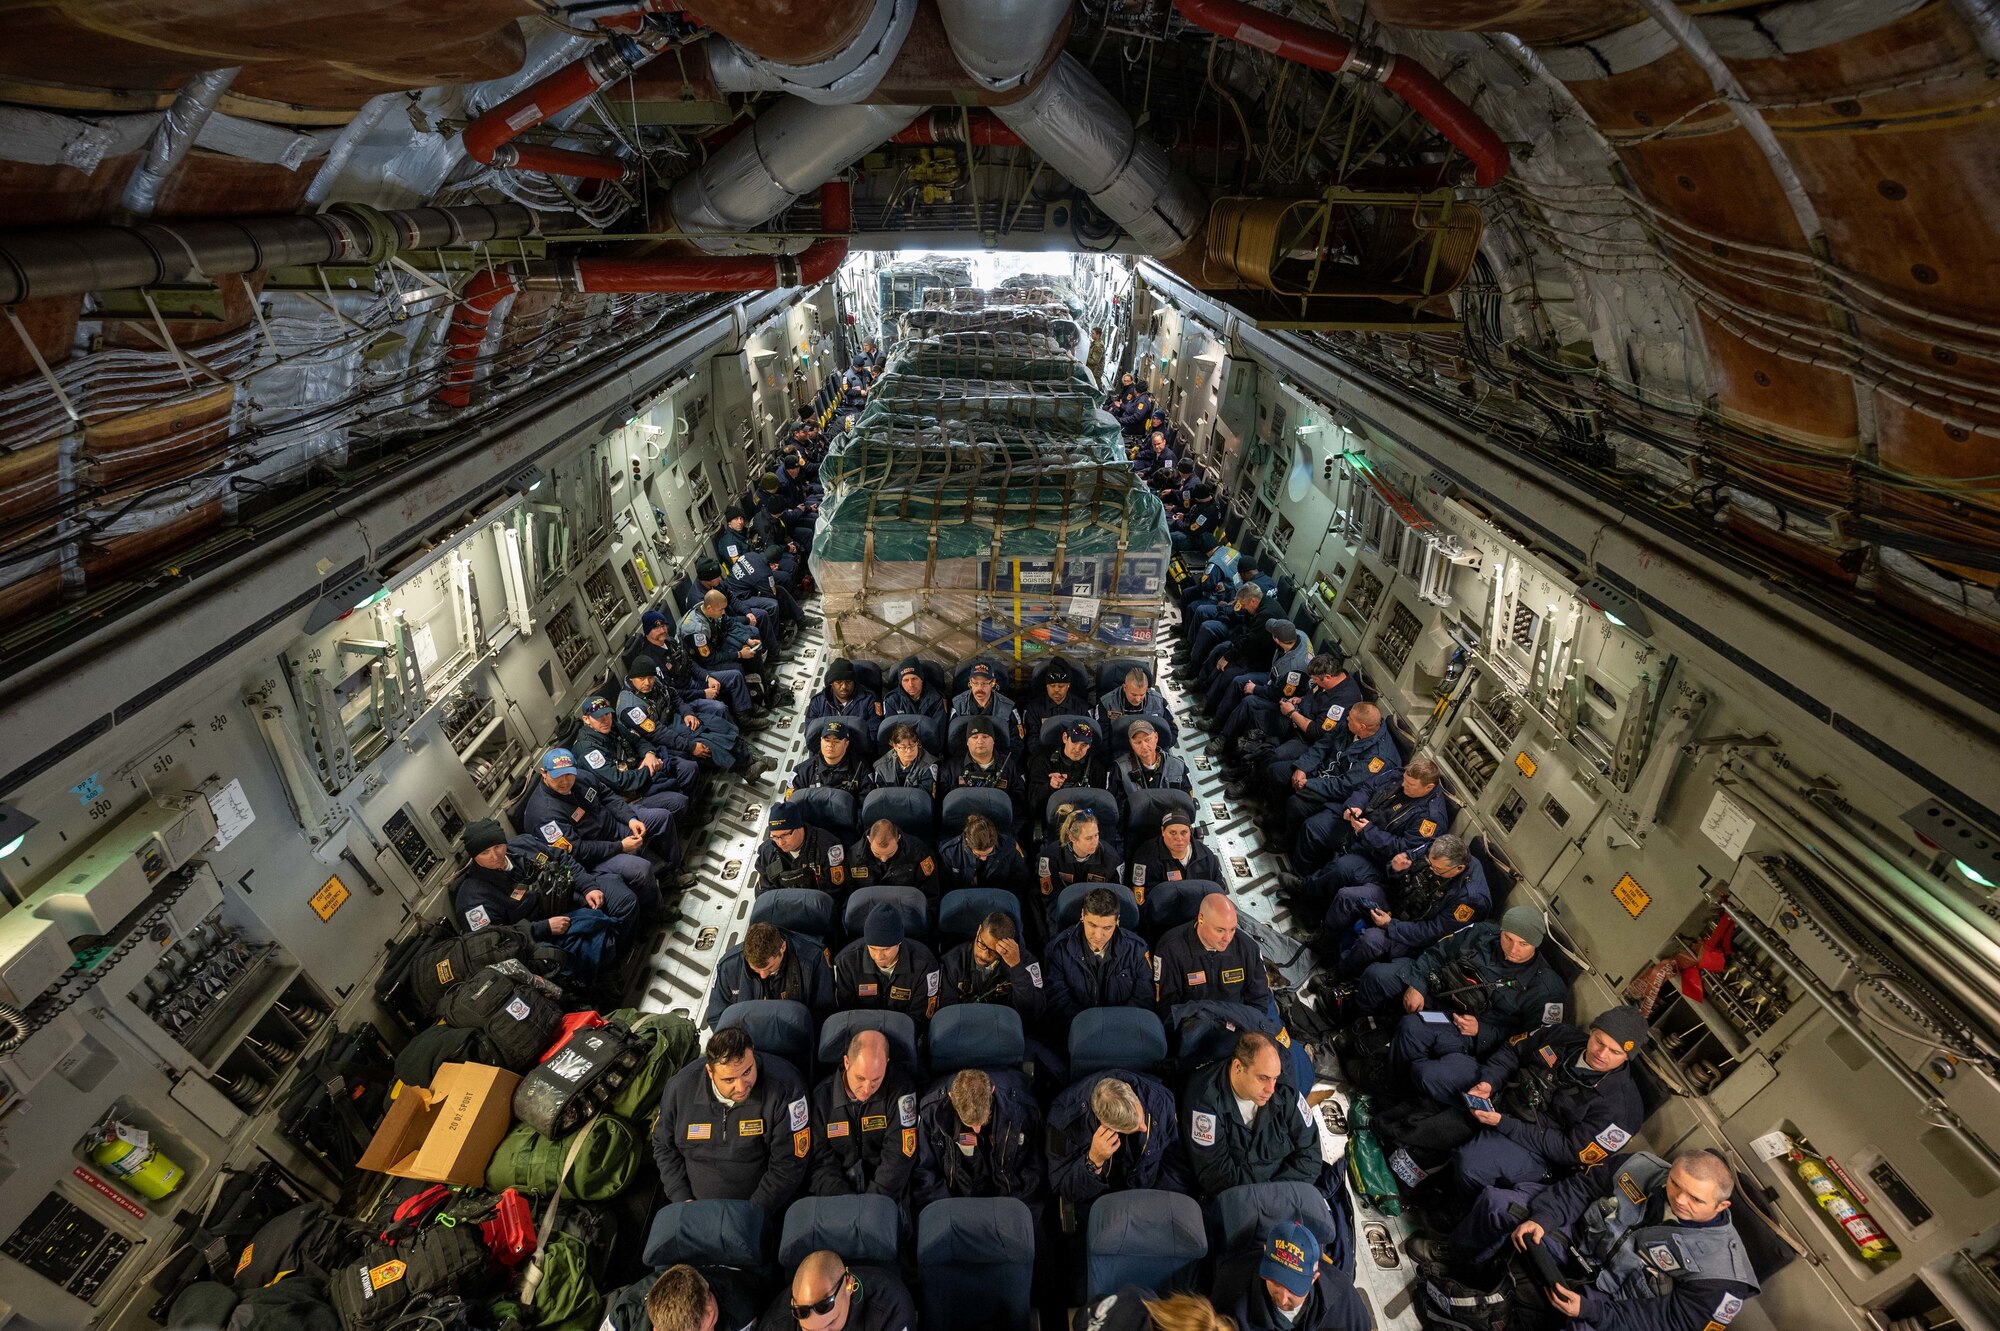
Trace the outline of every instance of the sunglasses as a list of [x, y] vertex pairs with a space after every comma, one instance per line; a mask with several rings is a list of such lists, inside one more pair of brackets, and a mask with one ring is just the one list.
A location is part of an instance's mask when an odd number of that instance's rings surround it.
[[824, 1316], [832, 1312], [841, 1294], [850, 1288], [850, 1281], [854, 1283], [850, 1272], [843, 1271], [832, 1291], [822, 1299], [811, 1304], [791, 1304], [791, 1311], [796, 1321], [803, 1321], [809, 1318]]

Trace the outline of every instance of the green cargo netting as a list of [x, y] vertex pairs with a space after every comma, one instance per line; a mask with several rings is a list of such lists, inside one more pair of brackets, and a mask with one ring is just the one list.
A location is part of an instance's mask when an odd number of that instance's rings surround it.
[[1085, 366], [1051, 338], [1034, 334], [963, 331], [937, 334], [901, 342], [889, 358], [884, 370], [928, 377], [1007, 379], [1041, 383], [1068, 383], [1080, 391], [1094, 393], [1098, 391]]
[[1145, 490], [1127, 462], [1122, 441], [1107, 441], [1069, 432], [1024, 428], [993, 420], [954, 420], [911, 425], [896, 417], [868, 417], [830, 447], [820, 466], [820, 482], [830, 495], [838, 486], [875, 491], [886, 502], [906, 492], [947, 492], [972, 502], [981, 490], [1009, 488], [1044, 478], [1075, 491], [1110, 494], [1122, 505]]
[[863, 422], [885, 421], [906, 429], [948, 420], [989, 421], [1020, 427], [1054, 430], [1116, 445], [1122, 436], [1118, 422], [1101, 409], [1097, 391], [1087, 391], [1068, 381], [1033, 382], [1007, 379], [939, 377], [894, 370], [877, 381], [859, 418]]
[[907, 261], [889, 265], [876, 273], [878, 309], [881, 317], [881, 339], [885, 345], [895, 339], [901, 314], [924, 305], [927, 292], [971, 287], [970, 268], [964, 261]]
[[979, 309], [950, 309], [926, 307], [905, 313], [901, 320], [901, 331], [904, 338], [920, 338], [934, 334], [972, 330], [1037, 334], [1049, 338], [1065, 350], [1074, 351], [1082, 342], [1081, 329], [1066, 307], [1059, 305], [1003, 305]]

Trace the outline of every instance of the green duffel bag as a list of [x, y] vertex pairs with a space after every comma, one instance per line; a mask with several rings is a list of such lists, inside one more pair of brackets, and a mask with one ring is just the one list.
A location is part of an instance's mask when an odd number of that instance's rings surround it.
[[[610, 1115], [600, 1115], [577, 1130], [584, 1140], [566, 1177], [560, 1179], [564, 1199], [601, 1202], [617, 1195], [632, 1181], [642, 1158], [651, 1158], [637, 1131], [627, 1120]], [[502, 1141], [487, 1168], [486, 1188], [495, 1194], [511, 1187], [530, 1197], [547, 1197], [555, 1192], [565, 1157], [576, 1136], [551, 1140], [518, 1123]]]
[[681, 1014], [652, 1014], [629, 1008], [607, 1013], [606, 1020], [640, 1041], [647, 1051], [639, 1067], [609, 1102], [607, 1112], [637, 1123], [656, 1110], [663, 1085], [676, 1072], [700, 1054], [699, 1030], [691, 1019]]
[[515, 1299], [495, 1303], [495, 1312], [502, 1317], [510, 1316], [535, 1331], [598, 1331], [604, 1317], [605, 1301], [599, 1287], [611, 1244], [612, 1220], [599, 1209], [578, 1205], [561, 1209], [559, 1222], [542, 1250], [532, 1306]]

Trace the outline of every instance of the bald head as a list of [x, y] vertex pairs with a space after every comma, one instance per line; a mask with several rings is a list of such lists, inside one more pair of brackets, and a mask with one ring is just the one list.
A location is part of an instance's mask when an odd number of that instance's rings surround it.
[[851, 1040], [843, 1060], [843, 1070], [850, 1096], [858, 1102], [865, 1102], [878, 1091], [886, 1075], [889, 1058], [889, 1047], [885, 1036], [879, 1031], [865, 1030], [857, 1033]]
[[1226, 894], [1212, 893], [1202, 899], [1196, 922], [1196, 934], [1201, 943], [1208, 951], [1222, 951], [1228, 948], [1235, 939], [1238, 923], [1237, 909]]
[[809, 1254], [800, 1264], [792, 1281], [791, 1291], [794, 1302], [809, 1303], [824, 1299], [846, 1268], [846, 1263], [838, 1254], [828, 1249]]

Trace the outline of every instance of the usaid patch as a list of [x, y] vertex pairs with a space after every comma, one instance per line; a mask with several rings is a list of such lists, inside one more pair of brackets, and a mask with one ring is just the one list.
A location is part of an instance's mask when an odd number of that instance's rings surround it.
[[491, 917], [486, 905], [476, 905], [465, 911], [465, 917], [470, 929], [475, 932], [491, 924]]
[[1647, 1259], [1659, 1270], [1669, 1272], [1679, 1271], [1681, 1265], [1676, 1254], [1669, 1244], [1655, 1244], [1646, 1249]]
[[1144, 864], [1135, 863], [1132, 870], [1133, 888], [1143, 888], [1146, 883], [1147, 870]]
[[936, 970], [928, 973], [926, 980], [927, 996], [934, 998], [939, 994], [940, 975]]
[[1744, 1304], [1742, 1297], [1726, 1294], [1719, 1301], [1713, 1314], [1713, 1319], [1727, 1326], [1742, 1309]]
[[1040, 965], [1036, 962], [1029, 962], [1025, 968], [1026, 972], [1033, 986], [1038, 989], [1042, 987], [1042, 978]]
[[838, 867], [844, 864], [845, 849], [842, 845], [835, 843], [827, 848], [827, 858], [830, 866]]
[[601, 751], [591, 750], [585, 754], [585, 763], [593, 769], [602, 769], [605, 765], [605, 756]]
[[915, 1124], [918, 1105], [916, 1094], [904, 1094], [899, 1098], [897, 1107], [900, 1124], [905, 1127], [910, 1127]]
[[560, 825], [552, 820], [542, 824], [538, 830], [548, 843], [554, 845], [561, 844], [565, 838]]
[[635, 705], [627, 710], [626, 717], [633, 725], [642, 725], [647, 718], [647, 714], [642, 706]]
[[808, 1104], [806, 1098], [800, 1098], [790, 1102], [788, 1109], [789, 1131], [797, 1131], [805, 1127], [808, 1121]]
[[1215, 1144], [1217, 1120], [1214, 1114], [1195, 1111], [1192, 1115], [1190, 1134], [1195, 1146], [1211, 1147]]
[[1631, 1139], [1631, 1134], [1614, 1123], [1608, 1126], [1593, 1139], [1599, 1145], [1607, 1151], [1614, 1152], [1618, 1150]]
[[1333, 724], [1337, 724], [1345, 715], [1346, 708], [1338, 704], [1331, 704], [1328, 709], [1326, 719], [1329, 723], [1326, 728], [1331, 729]]
[[1564, 1018], [1565, 1004], [1558, 1002], [1544, 1004], [1542, 1015], [1542, 1025], [1559, 1024]]
[[531, 1009], [526, 1001], [517, 996], [509, 1001], [505, 1006], [504, 1011], [518, 1021], [526, 1020], [531, 1014]]

